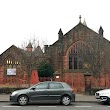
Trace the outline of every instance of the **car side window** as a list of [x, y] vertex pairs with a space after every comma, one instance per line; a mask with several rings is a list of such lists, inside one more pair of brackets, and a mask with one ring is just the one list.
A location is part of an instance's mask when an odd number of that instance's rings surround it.
[[49, 88], [50, 89], [62, 89], [63, 88], [62, 84], [58, 83], [50, 83]]
[[48, 87], [48, 83], [42, 83], [38, 85], [34, 88], [37, 89], [47, 89]]

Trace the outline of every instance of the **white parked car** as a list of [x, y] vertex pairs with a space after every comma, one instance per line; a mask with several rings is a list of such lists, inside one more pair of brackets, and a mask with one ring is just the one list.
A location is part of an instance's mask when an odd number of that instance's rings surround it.
[[96, 100], [97, 99], [98, 99], [105, 104], [106, 104], [110, 103], [110, 89], [103, 89], [105, 90], [100, 90], [95, 93]]

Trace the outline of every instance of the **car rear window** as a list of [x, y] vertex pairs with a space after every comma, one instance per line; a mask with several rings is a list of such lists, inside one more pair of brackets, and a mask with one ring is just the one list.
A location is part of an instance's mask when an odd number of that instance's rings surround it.
[[68, 83], [63, 82], [62, 85], [63, 83], [64, 88], [71, 89], [70, 85], [66, 84]]
[[49, 89], [59, 89], [63, 88], [62, 84], [58, 83], [50, 83], [49, 85]]

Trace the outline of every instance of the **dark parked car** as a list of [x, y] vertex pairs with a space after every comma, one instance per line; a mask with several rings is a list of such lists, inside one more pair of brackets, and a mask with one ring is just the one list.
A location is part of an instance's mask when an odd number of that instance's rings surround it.
[[47, 81], [45, 82], [41, 82], [27, 89], [18, 90], [13, 92], [10, 97], [10, 101], [13, 102], [18, 102], [20, 106], [21, 105], [25, 105], [29, 103], [30, 102], [38, 102], [42, 103], [51, 102], [55, 103], [53, 102], [58, 102], [64, 105], [69, 105], [71, 102], [72, 100], [74, 103], [75, 99], [75, 94], [73, 93], [73, 89], [67, 84], [64, 82], [57, 82], [51, 81]]

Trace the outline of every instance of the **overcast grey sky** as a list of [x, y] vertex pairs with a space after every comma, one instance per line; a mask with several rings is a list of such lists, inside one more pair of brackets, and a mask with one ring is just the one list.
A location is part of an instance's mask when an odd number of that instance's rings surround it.
[[42, 41], [45, 41], [45, 43], [50, 45], [55, 42], [58, 38], [58, 32], [60, 28], [61, 28], [64, 34], [79, 23], [79, 15], [83, 16], [82, 17], [82, 23], [85, 17], [85, 19], [88, 27], [92, 29], [97, 32], [101, 24], [104, 30], [104, 37], [109, 40], [110, 40], [110, 12], [109, 14], [110, 8], [110, 0], [0, 0], [0, 54], [10, 47], [12, 45], [21, 46], [21, 45], [25, 40], [27, 41], [31, 38], [35, 37]]

